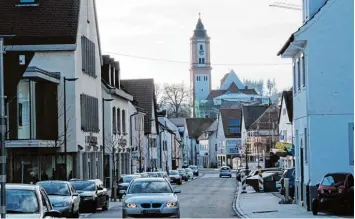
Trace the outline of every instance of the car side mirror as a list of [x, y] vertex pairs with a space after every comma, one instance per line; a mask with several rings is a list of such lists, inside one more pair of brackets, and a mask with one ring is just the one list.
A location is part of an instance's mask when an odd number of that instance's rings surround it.
[[317, 189], [320, 185], [319, 182], [318, 184], [316, 184]]
[[44, 213], [43, 217], [45, 218], [46, 217], [59, 218], [61, 216], [59, 211], [55, 210], [50, 210], [52, 211], [48, 211]]
[[119, 194], [123, 195], [126, 194], [126, 190], [121, 190], [120, 189]]
[[179, 189], [175, 190], [174, 189], [174, 194], [182, 193], [181, 192], [181, 190], [177, 190]]
[[73, 193], [73, 196], [79, 196], [79, 194], [77, 193]]
[[98, 187], [97, 191], [98, 190], [103, 190], [103, 188], [102, 187]]

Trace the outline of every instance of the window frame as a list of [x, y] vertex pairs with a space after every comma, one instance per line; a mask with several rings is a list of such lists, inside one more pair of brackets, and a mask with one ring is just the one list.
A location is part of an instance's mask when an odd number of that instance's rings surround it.
[[301, 88], [301, 68], [300, 59], [297, 59], [296, 65], [297, 63], [297, 69], [296, 67], [297, 71], [297, 79], [298, 77], [297, 82], [297, 89], [300, 90]]
[[297, 80], [296, 75], [296, 65], [294, 61], [293, 66], [293, 90], [296, 95], [297, 88], [296, 85], [297, 85], [297, 81], [295, 80]]
[[306, 62], [305, 58], [305, 54], [302, 54], [301, 57], [302, 65], [301, 63], [302, 69], [302, 87], [306, 87], [306, 67], [305, 62]]

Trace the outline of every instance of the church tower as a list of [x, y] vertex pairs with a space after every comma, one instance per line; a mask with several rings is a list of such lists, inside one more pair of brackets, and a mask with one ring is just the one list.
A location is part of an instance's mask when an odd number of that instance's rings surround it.
[[199, 18], [193, 35], [190, 39], [190, 86], [193, 93], [193, 117], [204, 117], [204, 115], [200, 115], [199, 110], [198, 104], [200, 100], [205, 100], [209, 94], [211, 90], [211, 69], [210, 56], [210, 37], [208, 36], [200, 17]]

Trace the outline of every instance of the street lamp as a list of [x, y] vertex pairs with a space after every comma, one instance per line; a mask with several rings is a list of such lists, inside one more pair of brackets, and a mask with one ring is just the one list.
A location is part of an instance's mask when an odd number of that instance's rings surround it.
[[68, 176], [67, 173], [67, 127], [66, 110], [67, 112], [66, 103], [66, 81], [73, 82], [77, 80], [79, 78], [68, 78], [64, 77], [64, 147], [65, 153], [64, 151], [65, 159], [65, 179], [66, 181]]
[[106, 166], [105, 157], [105, 122], [104, 124], [105, 118], [105, 112], [104, 108], [105, 104], [103, 103], [108, 102], [114, 101], [112, 100], [114, 99], [110, 99], [102, 98], [102, 131], [103, 129], [102, 134], [103, 143], [102, 141], [103, 148], [103, 178], [106, 185], [105, 178], [105, 164]]

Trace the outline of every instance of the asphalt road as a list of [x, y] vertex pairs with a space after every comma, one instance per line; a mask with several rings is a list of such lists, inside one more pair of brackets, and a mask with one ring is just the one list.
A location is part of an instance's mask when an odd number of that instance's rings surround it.
[[[180, 213], [181, 218], [224, 218], [237, 217], [232, 207], [234, 196], [237, 187], [235, 177], [229, 178], [219, 178], [218, 171], [212, 170], [202, 171], [201, 177], [185, 183], [183, 185], [177, 186], [173, 185], [173, 187], [178, 188], [183, 192], [178, 195], [180, 205]], [[121, 217], [121, 203], [112, 203], [111, 208], [107, 211], [101, 212], [99, 211], [94, 214], [81, 215], [82, 218], [117, 218]]]

